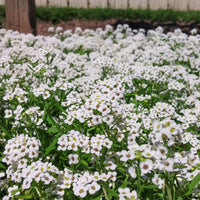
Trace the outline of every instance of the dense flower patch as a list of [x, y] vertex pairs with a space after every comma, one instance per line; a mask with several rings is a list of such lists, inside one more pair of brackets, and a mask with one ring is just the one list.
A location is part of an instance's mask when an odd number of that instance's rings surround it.
[[110, 200], [115, 199], [166, 200], [194, 200], [200, 198], [199, 176], [200, 168], [200, 81], [199, 77], [200, 69], [200, 35], [195, 35], [188, 36], [177, 29], [174, 33], [163, 34], [162, 28], [150, 31], [145, 35], [143, 30], [131, 30], [127, 25], [119, 26], [115, 31], [108, 25], [105, 30], [99, 29], [82, 31], [78, 27], [74, 33], [68, 30], [60, 34], [59, 29], [50, 37], [27, 35], [1, 29], [0, 34], [0, 127], [0, 146], [1, 150], [0, 177], [0, 198], [4, 200], [11, 199], [71, 199]]

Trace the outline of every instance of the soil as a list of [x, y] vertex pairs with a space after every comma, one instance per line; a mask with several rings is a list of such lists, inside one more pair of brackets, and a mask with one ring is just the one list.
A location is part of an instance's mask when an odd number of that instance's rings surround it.
[[105, 29], [105, 27], [107, 24], [111, 25], [115, 24], [117, 20], [115, 19], [111, 19], [103, 21], [94, 21], [96, 20], [87, 21], [76, 19], [72, 19], [74, 20], [66, 21], [62, 21], [59, 23], [55, 25], [50, 21], [37, 21], [37, 34], [40, 35], [44, 35], [46, 36], [51, 34], [47, 32], [49, 27], [53, 27], [55, 28], [59, 26], [63, 28], [63, 31], [70, 29], [71, 31], [72, 29], [73, 33], [76, 27], [80, 27], [82, 30], [89, 29], [96, 30], [96, 28], [101, 27], [99, 28]]
[[87, 29], [91, 29], [96, 30], [96, 28], [101, 27], [103, 30], [107, 24], [112, 25], [114, 29], [116, 28], [118, 24], [127, 24], [133, 29], [138, 29], [142, 28], [146, 31], [150, 30], [150, 29], [154, 30], [159, 26], [163, 27], [163, 29], [165, 33], [172, 32], [176, 29], [179, 28], [185, 33], [189, 35], [191, 34], [191, 30], [195, 28], [196, 30], [197, 28], [197, 33], [200, 34], [200, 23], [194, 22], [196, 21], [191, 21], [186, 23], [182, 22], [170, 22], [172, 21], [166, 22], [157, 22], [141, 20], [136, 20], [132, 21], [128, 20], [123, 20], [111, 19], [103, 21], [96, 21], [94, 20], [90, 21], [86, 21], [77, 19], [73, 19], [71, 20], [66, 22], [62, 21], [56, 25], [49, 21], [37, 21], [37, 34], [39, 35], [43, 35], [47, 36], [51, 34], [47, 32], [49, 27], [53, 27], [55, 28], [59, 26], [63, 28], [63, 31], [70, 29], [74, 32], [75, 28], [79, 27], [83, 30]]

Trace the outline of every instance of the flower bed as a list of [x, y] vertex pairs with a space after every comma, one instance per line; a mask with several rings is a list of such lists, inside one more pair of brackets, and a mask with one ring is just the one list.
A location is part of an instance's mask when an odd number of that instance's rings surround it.
[[165, 200], [163, 199], [176, 200], [199, 199], [200, 161], [199, 157], [200, 103], [200, 81], [199, 77], [200, 65], [200, 36], [195, 34], [195, 29], [189, 37], [178, 29], [172, 33], [164, 34], [162, 28], [158, 28], [154, 31], [150, 30], [145, 37], [144, 30], [131, 30], [127, 25], [119, 26], [114, 32], [109, 24], [105, 30], [99, 29], [82, 31], [77, 27], [75, 33], [68, 30], [61, 34], [58, 27], [55, 34], [50, 37], [26, 35], [0, 29], [0, 57], [0, 109], [1, 113], [0, 120], [0, 141], [1, 155], [0, 172], [1, 199], [64, 199], [68, 200], [73, 199], [107, 200], [116, 199]]

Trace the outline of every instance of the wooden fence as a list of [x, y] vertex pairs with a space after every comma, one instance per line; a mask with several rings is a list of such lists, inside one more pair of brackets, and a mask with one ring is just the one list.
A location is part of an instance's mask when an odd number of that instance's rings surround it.
[[[184, 10], [200, 10], [200, 0], [35, 0], [36, 4], [36, 6], [50, 6], [65, 7], [86, 8], [96, 8], [94, 7], [105, 8], [109, 7], [112, 8], [121, 8], [125, 9], [129, 8], [136, 9], [149, 9], [154, 10], [159, 9], [163, 9]], [[5, 0], [0, 0], [0, 5], [4, 5], [5, 4]]]

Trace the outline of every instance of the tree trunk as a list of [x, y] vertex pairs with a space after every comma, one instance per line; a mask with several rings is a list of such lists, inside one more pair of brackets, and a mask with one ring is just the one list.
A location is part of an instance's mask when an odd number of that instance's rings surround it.
[[7, 29], [11, 29], [15, 31], [18, 31], [22, 33], [31, 33], [35, 35], [36, 35], [37, 31], [36, 30], [36, 15], [35, 0], [6, 0], [5, 4], [6, 6], [6, 27]]

